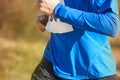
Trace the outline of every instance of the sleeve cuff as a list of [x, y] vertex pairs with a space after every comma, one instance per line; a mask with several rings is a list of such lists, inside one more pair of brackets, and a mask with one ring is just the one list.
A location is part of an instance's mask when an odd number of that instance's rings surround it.
[[60, 3], [58, 4], [57, 5], [54, 10], [54, 16], [57, 18], [61, 18], [62, 17], [63, 18], [66, 14], [67, 11], [69, 7], [66, 6]]

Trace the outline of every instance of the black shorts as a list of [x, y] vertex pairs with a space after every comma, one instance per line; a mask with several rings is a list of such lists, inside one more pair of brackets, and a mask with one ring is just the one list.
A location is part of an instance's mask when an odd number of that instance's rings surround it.
[[31, 80], [65, 80], [63, 79], [58, 77], [54, 74], [53, 70], [52, 65], [47, 59], [43, 57], [43, 58], [40, 63], [39, 65], [38, 63], [38, 65], [33, 73], [31, 77]]
[[[59, 77], [55, 75], [53, 70], [52, 65], [47, 59], [43, 57], [43, 58], [40, 63], [36, 68], [31, 77], [31, 80], [70, 80], [68, 79], [64, 79]], [[108, 76], [103, 78], [95, 79], [86, 79], [89, 80], [118, 80], [116, 75], [111, 75], [113, 76]], [[84, 80], [85, 80], [85, 79], [84, 78]]]

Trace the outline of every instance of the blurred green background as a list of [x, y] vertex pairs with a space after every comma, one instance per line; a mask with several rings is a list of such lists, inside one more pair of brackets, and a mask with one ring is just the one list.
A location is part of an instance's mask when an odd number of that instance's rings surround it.
[[[41, 31], [40, 33], [36, 27], [35, 21], [37, 16], [41, 14], [37, 8], [35, 2], [35, 0], [0, 0], [0, 80], [30, 80], [31, 75], [34, 69], [40, 61], [43, 54], [44, 49], [49, 38], [49, 33], [47, 32], [42, 33]], [[114, 54], [115, 58], [117, 62], [117, 70], [119, 78], [120, 76], [120, 34], [117, 38], [111, 39], [112, 50]]]

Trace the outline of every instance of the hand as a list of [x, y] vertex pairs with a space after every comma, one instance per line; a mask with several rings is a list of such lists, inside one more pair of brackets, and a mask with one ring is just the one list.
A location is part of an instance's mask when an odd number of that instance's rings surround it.
[[41, 15], [43, 16], [38, 16], [36, 22], [37, 26], [41, 32], [44, 32], [45, 31], [45, 27], [48, 21], [48, 16], [46, 15]]
[[41, 0], [37, 1], [37, 6], [39, 7], [40, 11], [50, 16], [54, 15], [53, 14], [54, 9], [59, 2], [60, 4], [60, 0]]

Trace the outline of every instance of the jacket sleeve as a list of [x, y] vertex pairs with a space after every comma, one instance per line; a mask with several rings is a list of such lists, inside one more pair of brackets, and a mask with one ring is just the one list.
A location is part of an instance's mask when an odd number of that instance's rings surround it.
[[55, 7], [54, 11], [54, 15], [55, 17], [60, 19], [63, 23], [64, 22], [68, 23], [74, 26], [75, 27], [79, 27], [77, 28], [88, 30], [97, 32], [103, 34], [113, 37], [116, 37], [119, 33], [120, 29], [119, 25], [120, 27], [120, 23], [118, 15], [112, 12], [101, 13], [97, 13], [87, 12], [71, 8], [68, 7], [61, 4], [59, 4]]

